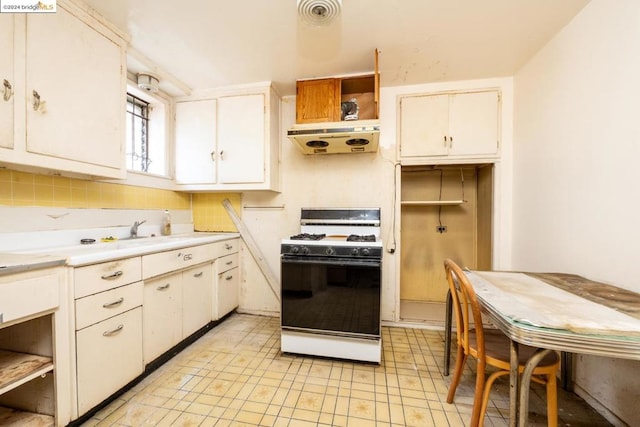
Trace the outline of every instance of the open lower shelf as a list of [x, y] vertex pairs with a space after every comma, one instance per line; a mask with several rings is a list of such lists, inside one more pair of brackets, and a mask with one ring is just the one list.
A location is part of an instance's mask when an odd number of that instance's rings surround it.
[[49, 427], [55, 425], [55, 420], [53, 416], [39, 414], [21, 411], [9, 408], [0, 407], [0, 425], [5, 426], [28, 426]]
[[467, 201], [461, 200], [426, 200], [424, 201], [401, 201], [401, 205], [408, 206], [435, 206], [450, 205], [450, 206], [457, 205], [461, 205]]
[[[51, 357], [45, 357], [31, 354], [0, 350], [0, 395], [5, 393], [33, 379], [52, 371], [54, 365]], [[0, 415], [0, 425], [4, 425], [2, 419]]]

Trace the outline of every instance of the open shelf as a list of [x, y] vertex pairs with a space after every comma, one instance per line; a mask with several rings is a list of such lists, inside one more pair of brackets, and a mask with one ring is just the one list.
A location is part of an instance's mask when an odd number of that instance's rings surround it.
[[0, 407], [0, 425], [18, 426], [21, 425], [27, 426], [50, 427], [55, 426], [55, 420], [53, 416], [32, 413], [4, 407]]
[[[53, 362], [51, 357], [45, 357], [31, 354], [0, 350], [0, 395], [5, 393], [13, 389], [53, 370]], [[5, 425], [1, 421], [0, 425]]]
[[447, 205], [449, 206], [460, 205], [466, 202], [465, 200], [427, 200], [423, 201], [401, 201], [401, 205], [406, 206], [440, 206]]

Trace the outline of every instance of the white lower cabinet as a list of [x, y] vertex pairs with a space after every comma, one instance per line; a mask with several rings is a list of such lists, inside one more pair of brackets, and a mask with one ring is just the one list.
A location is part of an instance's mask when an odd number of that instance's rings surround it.
[[73, 272], [75, 305], [77, 409], [80, 417], [144, 372], [142, 348], [142, 317], [143, 287], [140, 256], [126, 259], [106, 262], [75, 268]]
[[0, 425], [16, 426], [25, 425], [64, 426], [70, 421], [71, 414], [66, 393], [69, 388], [68, 348], [64, 348], [69, 338], [67, 305], [64, 301], [64, 268], [58, 267], [20, 272], [13, 274], [0, 274]]
[[143, 332], [143, 351], [145, 365], [151, 362], [182, 340], [182, 273], [178, 272], [145, 281], [144, 289]]
[[213, 263], [206, 263], [199, 266], [185, 270], [182, 274], [183, 314], [182, 319], [182, 327], [183, 337], [187, 337], [192, 334], [205, 325], [211, 320], [212, 301], [213, 267]]
[[78, 409], [81, 415], [107, 398], [143, 372], [142, 348], [140, 344], [142, 337], [142, 307], [138, 307], [102, 321], [77, 332], [76, 342], [77, 352]]

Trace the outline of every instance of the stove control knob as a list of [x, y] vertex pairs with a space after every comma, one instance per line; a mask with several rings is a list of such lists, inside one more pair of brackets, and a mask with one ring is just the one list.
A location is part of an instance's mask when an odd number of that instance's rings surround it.
[[371, 253], [370, 252], [368, 248], [363, 248], [362, 251], [361, 250], [363, 256], [367, 256]]
[[291, 246], [290, 253], [295, 254], [297, 254], [299, 251], [300, 250], [299, 247], [295, 246], [293, 246], [292, 248]]
[[305, 255], [309, 253], [309, 248], [307, 247], [302, 247], [301, 251], [303, 255], [304, 254]]
[[354, 248], [351, 250], [351, 254], [354, 256], [356, 256], [360, 253], [359, 252], [358, 248]]
[[325, 251], [326, 255], [333, 255], [334, 253], [334, 249], [330, 247], [327, 247]]

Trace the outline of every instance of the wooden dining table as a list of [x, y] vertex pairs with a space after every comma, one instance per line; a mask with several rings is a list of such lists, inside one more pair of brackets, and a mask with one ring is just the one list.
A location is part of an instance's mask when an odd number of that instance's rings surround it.
[[[577, 353], [609, 357], [640, 360], [640, 294], [615, 286], [590, 280], [574, 274], [554, 273], [532, 273], [501, 271], [476, 271], [466, 270], [465, 272], [475, 291], [484, 313], [493, 324], [509, 337], [511, 342], [510, 363], [510, 426], [527, 426], [529, 391], [531, 373], [539, 361], [550, 351], [560, 351], [564, 354]], [[540, 349], [529, 359], [521, 378], [518, 374], [518, 344], [525, 344]], [[445, 374], [447, 374], [450, 345], [450, 304], [448, 300], [446, 334], [447, 340]]]

